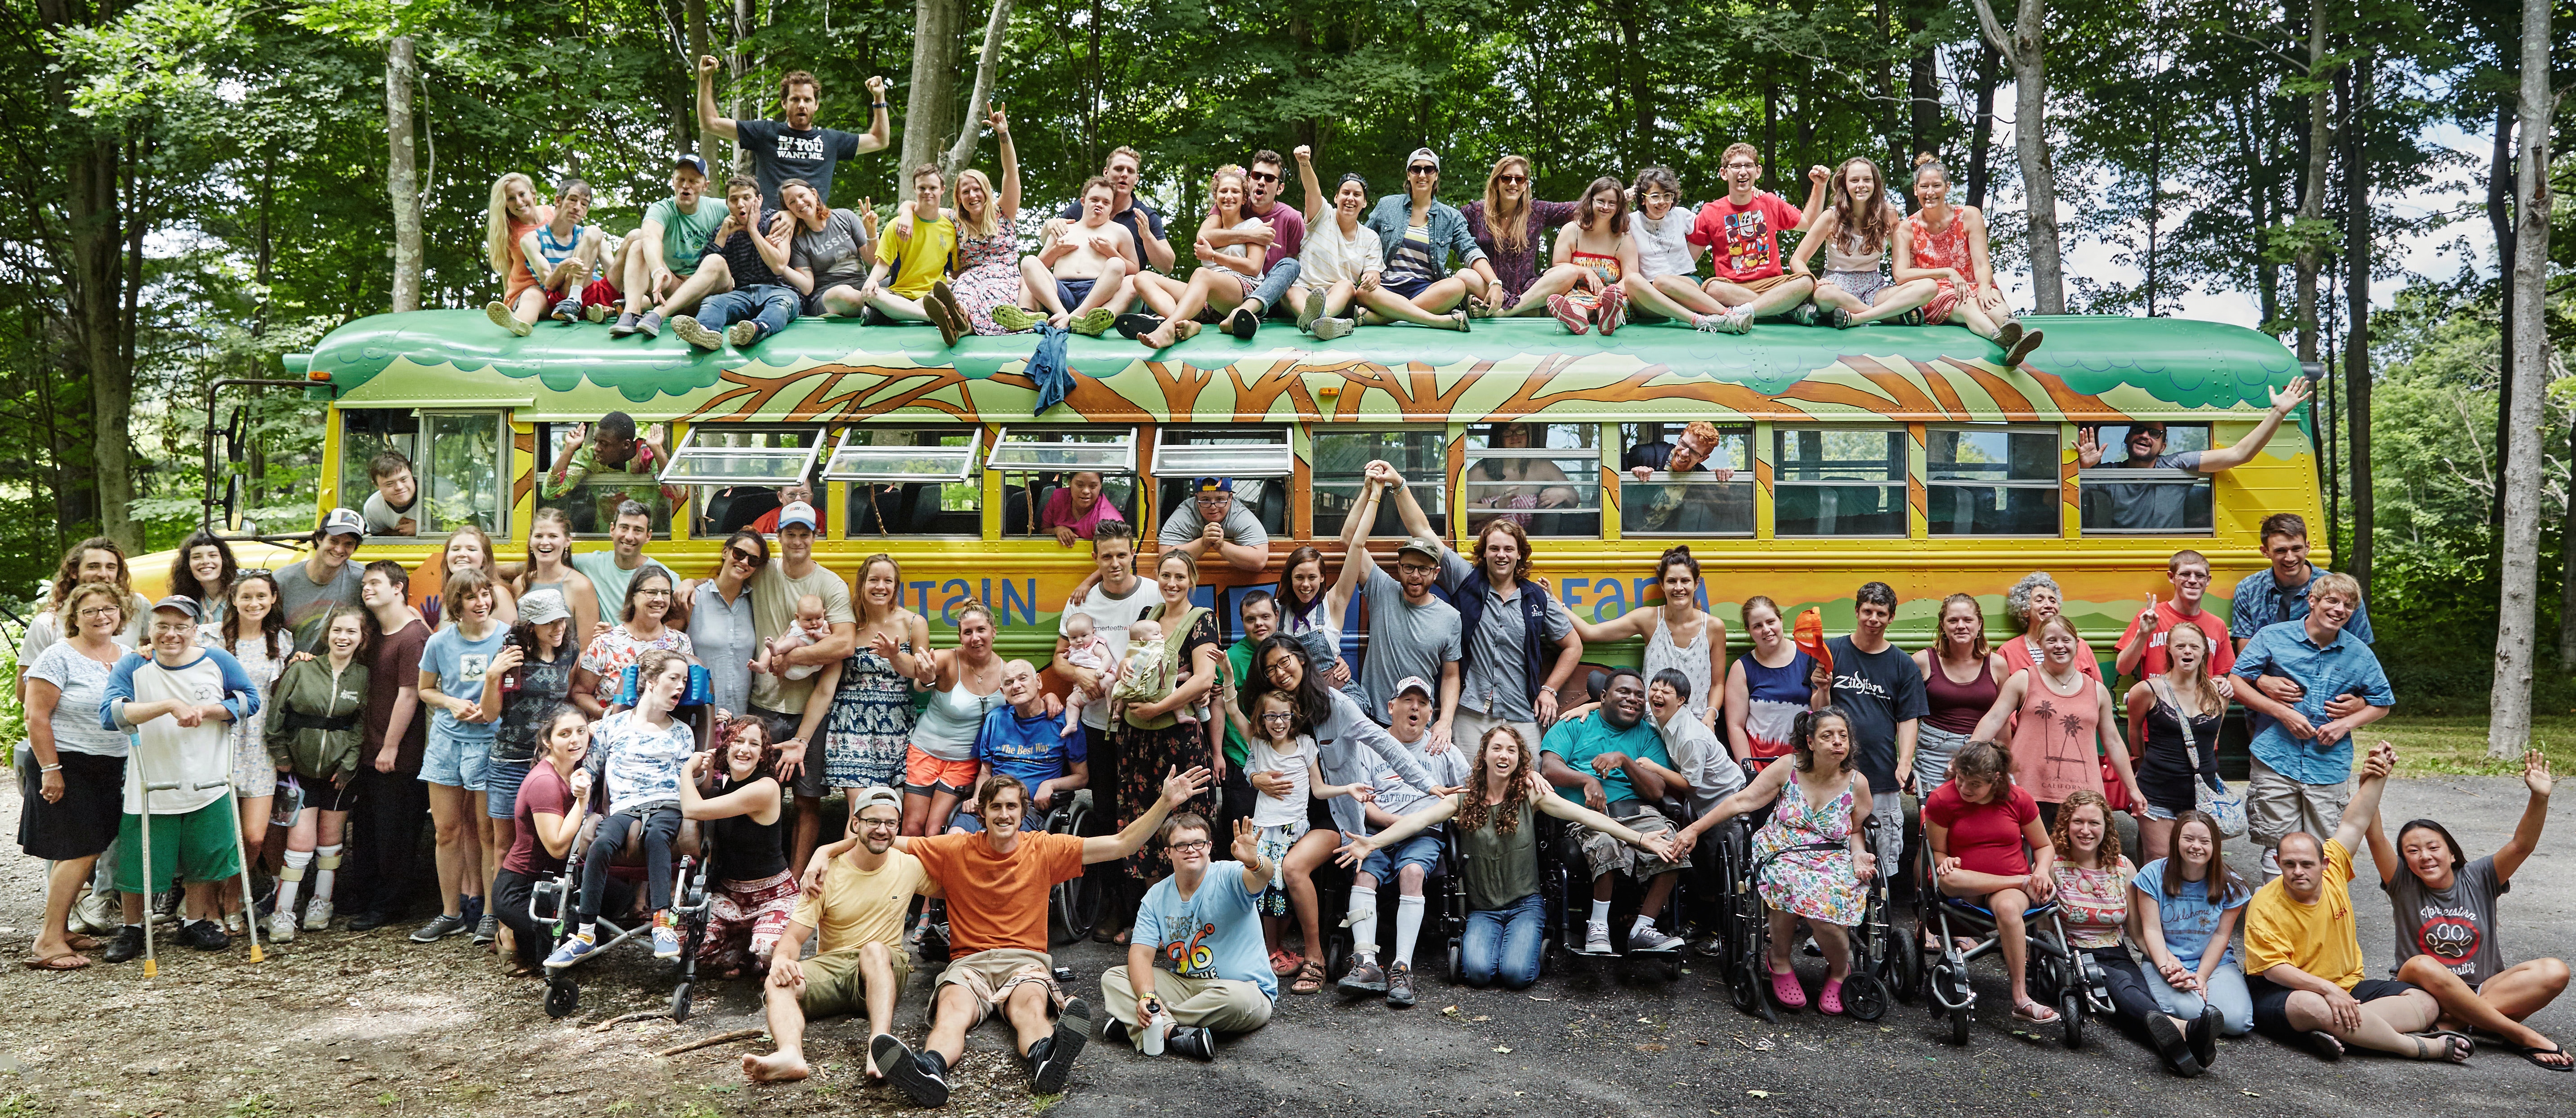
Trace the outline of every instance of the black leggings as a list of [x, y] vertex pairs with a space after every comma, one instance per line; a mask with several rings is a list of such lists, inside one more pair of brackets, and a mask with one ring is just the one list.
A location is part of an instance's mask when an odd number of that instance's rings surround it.
[[504, 868], [496, 871], [493, 879], [490, 911], [514, 933], [514, 945], [518, 962], [524, 967], [533, 969], [541, 964], [547, 952], [551, 927], [537, 923], [530, 912], [534, 880], [525, 874]]
[[2082, 949], [2102, 969], [2114, 1007], [2114, 1020], [2133, 1038], [2152, 1047], [2153, 1041], [2146, 1028], [2147, 1020], [2164, 1012], [2147, 986], [2141, 971], [2124, 947]]
[[631, 812], [612, 813], [603, 818], [585, 859], [580, 903], [577, 910], [582, 924], [594, 922], [600, 910], [612, 862], [626, 845], [630, 830], [640, 824], [651, 911], [660, 912], [671, 906], [673, 866], [671, 848], [681, 823], [681, 812], [675, 805], [650, 808], [650, 814], [640, 819]]

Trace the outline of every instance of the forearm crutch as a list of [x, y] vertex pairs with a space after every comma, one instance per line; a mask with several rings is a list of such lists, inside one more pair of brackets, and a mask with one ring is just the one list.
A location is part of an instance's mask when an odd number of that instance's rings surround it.
[[246, 844], [239, 815], [238, 792], [229, 776], [237, 760], [240, 734], [236, 723], [235, 732], [227, 734], [227, 762], [224, 770], [227, 775], [217, 784], [200, 784], [199, 789], [219, 786], [224, 789], [224, 801], [232, 818], [239, 880], [243, 895], [245, 924], [250, 938], [250, 960], [254, 963], [264, 962], [259, 915], [250, 882], [251, 866], [247, 858]]

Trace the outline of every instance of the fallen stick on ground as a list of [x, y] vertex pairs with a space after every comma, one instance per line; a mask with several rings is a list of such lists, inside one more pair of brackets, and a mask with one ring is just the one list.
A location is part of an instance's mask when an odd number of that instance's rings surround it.
[[667, 1057], [698, 1049], [745, 1040], [760, 1038], [768, 1034], [763, 1028], [746, 1028], [706, 1037], [657, 1052], [658, 1057]]
[[670, 1017], [668, 1010], [652, 1010], [628, 1013], [591, 1027], [592, 1031], [603, 1032], [622, 1024], [636, 1021]]

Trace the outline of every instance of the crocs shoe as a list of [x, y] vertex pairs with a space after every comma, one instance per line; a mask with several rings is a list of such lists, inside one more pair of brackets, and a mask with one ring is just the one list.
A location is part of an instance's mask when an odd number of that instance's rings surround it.
[[1807, 1003], [1807, 999], [1794, 971], [1787, 972], [1771, 972], [1770, 977], [1773, 997], [1782, 1007], [1790, 1009], [1803, 1009]]
[[1831, 979], [1826, 981], [1819, 995], [1817, 1002], [1820, 1013], [1828, 1015], [1840, 1015], [1845, 1011], [1841, 998], [1842, 980]]
[[1071, 331], [1090, 337], [1099, 337], [1113, 327], [1116, 316], [1105, 307], [1097, 307], [1089, 311], [1073, 316], [1069, 324]]
[[1007, 333], [1016, 333], [1028, 330], [1045, 321], [1044, 316], [1015, 305], [1006, 304], [995, 307], [989, 314], [993, 322]]

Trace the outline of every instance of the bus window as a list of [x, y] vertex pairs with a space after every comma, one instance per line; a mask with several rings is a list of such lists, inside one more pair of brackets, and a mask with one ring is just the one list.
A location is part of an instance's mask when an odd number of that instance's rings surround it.
[[1598, 424], [1515, 422], [1469, 426], [1459, 501], [1466, 509], [1470, 536], [1499, 515], [1513, 518], [1531, 536], [1597, 538], [1600, 534], [1600, 460]]
[[503, 495], [510, 491], [503, 418], [499, 412], [415, 412], [405, 409], [351, 409], [342, 411], [341, 505], [360, 510], [377, 491], [369, 467], [377, 455], [390, 449], [410, 460], [417, 493], [413, 509], [419, 535], [440, 535], [468, 522], [496, 536], [507, 536]]
[[[1438, 429], [1402, 429], [1346, 430], [1337, 427], [1316, 430], [1312, 437], [1313, 535], [1318, 539], [1338, 538], [1362, 491], [1365, 466], [1375, 459], [1392, 464], [1434, 524], [1445, 524], [1445, 433]], [[1402, 537], [1405, 533], [1391, 496], [1383, 498], [1368, 535]]]
[[[2205, 424], [2150, 423], [2106, 425], [2084, 429], [2097, 435], [2104, 455], [2099, 465], [2079, 471], [2082, 530], [2088, 534], [2205, 535], [2213, 532], [2213, 482], [2196, 469], [2199, 455], [2211, 447], [2210, 428]], [[2153, 439], [2144, 437], [2162, 431], [2161, 451]]]
[[1157, 530], [1194, 499], [1194, 483], [1201, 477], [1231, 478], [1237, 506], [1249, 511], [1270, 537], [1279, 538], [1288, 535], [1286, 491], [1294, 460], [1285, 427], [1244, 426], [1218, 427], [1164, 427], [1159, 433], [1153, 468], [1157, 485]]
[[[371, 465], [378, 455], [388, 451], [400, 454], [407, 460], [416, 460], [417, 438], [420, 427], [420, 414], [410, 409], [384, 408], [344, 408], [339, 413], [342, 429], [340, 447], [338, 507], [363, 511], [367, 501], [379, 492], [371, 477]], [[421, 530], [428, 531], [430, 526], [423, 523]], [[415, 468], [415, 484], [420, 472]]]
[[1779, 536], [1906, 536], [1907, 435], [1902, 428], [1784, 427], [1774, 428], [1775, 534]]
[[848, 482], [846, 536], [913, 535], [980, 536], [981, 490], [973, 476], [979, 432], [972, 428], [899, 428], [854, 425], [846, 431], [823, 470], [823, 480]]
[[1000, 430], [986, 458], [985, 469], [1003, 473], [1004, 501], [1002, 532], [1004, 536], [1053, 535], [1059, 525], [1087, 540], [1091, 525], [1104, 518], [1136, 523], [1135, 429], [1127, 427], [1054, 428], [1010, 427]]
[[[596, 461], [585, 449], [593, 424], [556, 422], [538, 424], [538, 484], [535, 505], [563, 509], [576, 535], [605, 536], [614, 523], [617, 507], [630, 498], [646, 505], [654, 536], [669, 536], [675, 493], [655, 480], [621, 470], [597, 468], [575, 479], [569, 472], [572, 467]], [[668, 448], [668, 427], [661, 424], [642, 424], [637, 433], [639, 443]], [[567, 450], [574, 436], [583, 438], [584, 448]], [[577, 462], [567, 465], [568, 454]]]
[[[1632, 423], [1619, 426], [1622, 449], [1621, 535], [1751, 536], [1755, 527], [1750, 425], [1719, 427], [1714, 442], [1706, 446], [1680, 423]], [[1688, 453], [1705, 456], [1682, 474], [1669, 471], [1671, 453], [1683, 442], [1691, 444]], [[1652, 467], [1647, 480], [1638, 480], [1635, 469]], [[1734, 471], [1728, 480], [1717, 480], [1716, 470]]]
[[2014, 535], [2055, 536], [2060, 534], [2060, 494], [2058, 432], [2046, 429], [1968, 428], [1933, 428], [1928, 430], [1926, 489], [1929, 530], [1932, 535]]
[[730, 423], [704, 422], [693, 424], [659, 476], [664, 485], [694, 487], [690, 525], [692, 535], [719, 537], [754, 524], [765, 514], [798, 499], [811, 504], [815, 491], [809, 480], [823, 438], [819, 427], [755, 428]]

